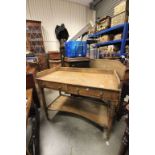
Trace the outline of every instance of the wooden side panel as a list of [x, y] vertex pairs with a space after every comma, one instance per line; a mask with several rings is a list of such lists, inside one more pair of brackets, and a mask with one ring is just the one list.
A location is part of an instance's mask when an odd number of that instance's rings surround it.
[[60, 67], [59, 70], [64, 71], [68, 71], [81, 72], [94, 73], [108, 73], [106, 74], [110, 73], [108, 74], [114, 74], [114, 71], [112, 70], [105, 70], [101, 68], [81, 68], [67, 67]]
[[55, 71], [59, 69], [59, 67], [54, 67], [56, 68], [47, 69], [37, 73], [36, 78], [37, 79], [40, 77], [44, 76]]
[[26, 105], [26, 124], [27, 126], [28, 118], [29, 114], [31, 105], [32, 103], [32, 95], [33, 89], [27, 89], [26, 92], [26, 96], [27, 100]]
[[120, 80], [119, 79], [116, 72], [111, 70], [95, 69], [78, 68], [64, 67], [59, 67], [61, 68], [56, 68], [52, 70], [53, 69], [46, 70], [37, 74], [37, 79], [39, 80], [53, 82], [62, 83], [67, 84], [80, 86], [85, 87], [100, 88], [104, 89], [113, 90], [119, 91]]
[[120, 80], [124, 80], [125, 73], [127, 69], [128, 68], [119, 61], [117, 60], [110, 60], [98, 59], [94, 59], [96, 60], [91, 60], [90, 63], [90, 67], [93, 68], [98, 68], [106, 70], [116, 70], [117, 74], [118, 73]]

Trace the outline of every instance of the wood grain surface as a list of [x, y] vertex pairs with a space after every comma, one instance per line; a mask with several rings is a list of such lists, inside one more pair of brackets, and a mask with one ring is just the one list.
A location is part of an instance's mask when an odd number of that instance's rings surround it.
[[121, 62], [117, 60], [113, 60], [99, 59], [93, 59], [95, 60], [91, 60], [90, 63], [90, 67], [93, 68], [100, 68], [106, 70], [116, 70], [117, 74], [118, 73], [120, 80], [124, 80], [125, 73], [127, 69], [127, 67], [121, 63]]
[[52, 103], [48, 106], [48, 109], [51, 110], [61, 111], [73, 113], [84, 117], [104, 127], [105, 125], [107, 128], [108, 124], [108, 111], [107, 107], [103, 105], [99, 102], [94, 101], [90, 100], [88, 100], [81, 98], [65, 96], [60, 96]]
[[33, 89], [27, 89], [26, 92], [26, 100], [27, 98], [26, 107], [26, 124], [28, 119], [28, 118], [31, 106], [32, 102], [32, 93]]
[[61, 70], [56, 70], [52, 72], [49, 71], [48, 74], [46, 74], [38, 78], [39, 80], [53, 82], [69, 84], [74, 85], [85, 86], [90, 87], [107, 89], [118, 90], [120, 82], [114, 71], [101, 71], [96, 72], [92, 70], [88, 69], [84, 69], [79, 70], [75, 69], [76, 70], [72, 69], [67, 70], [59, 69]]

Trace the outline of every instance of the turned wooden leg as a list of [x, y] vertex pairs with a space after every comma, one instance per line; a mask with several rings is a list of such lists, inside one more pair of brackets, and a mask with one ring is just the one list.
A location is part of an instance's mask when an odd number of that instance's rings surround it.
[[60, 89], [59, 92], [59, 96], [63, 95], [62, 94]]
[[112, 125], [114, 114], [115, 108], [114, 107], [114, 103], [109, 101], [108, 102], [107, 109], [108, 121], [108, 125], [105, 129], [104, 127], [103, 133], [103, 137], [106, 141], [109, 140], [110, 135], [112, 127]]
[[40, 88], [42, 101], [42, 106], [43, 108], [47, 119], [49, 120], [48, 114], [48, 110], [46, 105], [46, 101], [45, 97], [44, 88]]

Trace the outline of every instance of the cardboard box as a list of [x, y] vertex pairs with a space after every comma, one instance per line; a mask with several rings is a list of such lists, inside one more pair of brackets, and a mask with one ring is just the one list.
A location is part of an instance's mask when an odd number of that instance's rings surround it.
[[104, 35], [99, 38], [99, 42], [106, 42], [114, 39], [112, 38], [115, 37], [111, 34], [107, 35]]
[[113, 17], [112, 16], [111, 23], [111, 27], [116, 25], [123, 24], [123, 23], [128, 21], [128, 13], [126, 12], [122, 12], [124, 13], [121, 13]]
[[108, 16], [101, 18], [98, 22], [97, 20], [96, 29], [98, 31], [100, 31], [106, 29], [110, 27], [111, 19], [111, 17], [109, 16]]
[[118, 51], [120, 49], [115, 45], [109, 45], [108, 48], [108, 52], [110, 53], [114, 52], [114, 53]]
[[89, 29], [89, 34], [92, 34], [96, 32], [96, 26], [93, 26], [93, 27]]
[[125, 0], [121, 2], [115, 7], [114, 8], [114, 15], [116, 15], [126, 11], [129, 11], [129, 1], [127, 0], [128, 1]]
[[120, 49], [115, 45], [107, 45], [109, 46], [104, 46], [99, 48], [99, 51], [102, 53], [115, 53]]
[[113, 40], [118, 40], [122, 39], [122, 34], [118, 34], [114, 35], [114, 36]]
[[103, 35], [105, 36], [101, 36], [99, 39], [100, 42], [106, 42], [110, 40], [110, 36], [108, 35]]
[[104, 47], [99, 47], [99, 51], [102, 52], [107, 52], [108, 50], [108, 46], [102, 46]]
[[126, 45], [125, 48], [126, 53], [128, 54], [129, 52], [129, 45]]

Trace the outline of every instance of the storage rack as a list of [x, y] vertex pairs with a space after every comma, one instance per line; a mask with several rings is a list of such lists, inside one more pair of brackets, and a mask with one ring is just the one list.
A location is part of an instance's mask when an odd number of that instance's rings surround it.
[[128, 42], [129, 43], [128, 33], [129, 29], [129, 24], [130, 23], [126, 22], [125, 23], [117, 25], [107, 29], [103, 30], [100, 31], [93, 34], [88, 35], [88, 38], [92, 38], [91, 39], [100, 37], [101, 36], [107, 34], [115, 34], [123, 32], [122, 33], [122, 39], [118, 40], [113, 40], [105, 42], [96, 43], [95, 46], [97, 48], [101, 47], [102, 46], [114, 45], [119, 44], [120, 46], [120, 54], [119, 52], [116, 56], [122, 57], [120, 56], [126, 56], [125, 51], [125, 46]]

